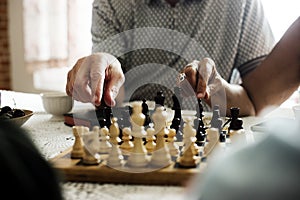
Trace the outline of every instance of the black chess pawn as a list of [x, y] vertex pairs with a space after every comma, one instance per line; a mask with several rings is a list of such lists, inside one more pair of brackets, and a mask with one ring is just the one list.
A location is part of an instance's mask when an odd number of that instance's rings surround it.
[[143, 99], [142, 108], [142, 112], [145, 116], [145, 120], [144, 125], [145, 127], [148, 126], [151, 121], [149, 110], [149, 108], [146, 102], [146, 99]]
[[219, 141], [222, 142], [226, 142], [226, 138], [227, 136], [226, 131], [221, 131], [220, 134]]

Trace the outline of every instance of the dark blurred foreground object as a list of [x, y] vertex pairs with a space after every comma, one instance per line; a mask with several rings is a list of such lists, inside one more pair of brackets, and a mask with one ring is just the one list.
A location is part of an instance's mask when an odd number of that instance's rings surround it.
[[27, 135], [26, 131], [13, 124], [13, 123], [6, 120], [2, 121], [0, 119], [0, 171], [2, 175], [1, 178], [2, 185], [0, 191], [2, 197], [6, 197], [10, 199], [31, 199], [29, 200], [38, 199], [45, 199], [62, 200], [63, 198], [59, 182], [60, 182], [59, 177], [50, 165], [47, 160], [44, 159], [34, 144]]
[[207, 200], [268, 200], [266, 199], [279, 200], [285, 199], [294, 200], [300, 200], [300, 139], [299, 135], [300, 131], [300, 122], [290, 119], [276, 119], [269, 123], [265, 133], [266, 137], [257, 142], [245, 147], [236, 147], [230, 154], [224, 155], [224, 157], [219, 156], [211, 163], [205, 176], [197, 177], [190, 186], [191, 186], [188, 199]]

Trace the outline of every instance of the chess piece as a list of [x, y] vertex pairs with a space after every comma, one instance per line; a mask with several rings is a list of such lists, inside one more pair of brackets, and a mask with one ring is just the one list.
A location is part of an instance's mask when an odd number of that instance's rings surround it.
[[236, 131], [242, 129], [243, 129], [243, 122], [241, 118], [239, 118], [239, 108], [235, 107], [231, 107], [233, 108], [230, 108], [231, 116], [229, 128], [228, 131], [229, 129], [229, 133], [230, 135], [230, 131]]
[[200, 147], [199, 149], [198, 145], [194, 142], [196, 142], [196, 130], [197, 129], [193, 128], [192, 119], [191, 117], [187, 117], [184, 125], [183, 132], [183, 147], [182, 151], [184, 152], [191, 144], [192, 146], [191, 148], [194, 154], [195, 155], [199, 154]]
[[144, 130], [144, 126], [145, 116], [142, 112], [142, 108], [139, 103], [134, 103], [132, 113], [130, 118], [131, 124], [132, 129], [131, 134], [134, 138], [134, 146], [130, 154], [127, 162], [128, 166], [133, 167], [145, 167], [148, 163], [148, 159], [146, 155], [148, 153], [143, 145], [143, 142], [142, 137], [143, 139], [146, 135], [146, 131]]
[[84, 151], [85, 153], [82, 159], [83, 164], [90, 165], [94, 165], [99, 164], [100, 160], [100, 157], [97, 151], [98, 151], [99, 141], [99, 135], [98, 130], [99, 132], [99, 127], [95, 127], [97, 126], [93, 127], [93, 131], [85, 131], [82, 135], [82, 137], [84, 145]]
[[145, 127], [148, 126], [151, 121], [149, 112], [149, 108], [146, 102], [146, 99], [143, 99], [142, 108], [142, 112], [145, 116], [145, 121], [144, 125]]
[[118, 144], [122, 141], [121, 140], [119, 137], [120, 131], [119, 126], [117, 122], [119, 120], [115, 117], [113, 117], [112, 120], [112, 122], [109, 129], [110, 143], [113, 144]]
[[175, 87], [174, 89], [174, 93], [172, 96], [173, 101], [173, 105], [172, 109], [174, 110], [174, 115], [170, 128], [175, 129], [176, 131], [177, 139], [178, 141], [182, 141], [182, 133], [181, 128], [183, 124], [182, 116], [181, 111], [181, 104], [182, 100], [181, 89], [180, 87]]
[[112, 110], [113, 109], [109, 106], [106, 106], [104, 109], [106, 123], [106, 127], [110, 127], [112, 122], [111, 121], [113, 117]]
[[213, 113], [212, 118], [210, 124], [211, 126], [209, 127], [213, 128], [217, 128], [222, 127], [222, 123], [223, 123], [221, 118], [220, 115], [220, 110], [218, 105], [215, 105], [213, 109]]
[[72, 128], [73, 134], [75, 138], [75, 139], [72, 149], [71, 154], [71, 158], [82, 158], [84, 156], [84, 152], [83, 143], [81, 136], [83, 129], [83, 127], [79, 126], [73, 126]]
[[152, 126], [152, 124], [150, 124], [150, 127], [146, 129], [147, 134], [145, 147], [148, 153], [151, 154], [154, 150], [156, 145], [155, 140], [155, 130]]
[[[188, 138], [186, 141], [186, 147], [179, 159], [179, 167], [186, 168], [195, 168], [197, 165], [197, 158], [194, 153], [192, 142], [193, 144], [193, 142], [192, 138]], [[201, 160], [199, 159], [198, 159], [199, 161]]]
[[176, 137], [176, 130], [174, 129], [169, 129], [169, 131], [167, 141], [167, 145], [171, 156], [173, 157], [177, 157], [179, 154], [179, 146], [176, 142], [177, 138]]
[[112, 145], [112, 146], [111, 150], [107, 159], [107, 165], [111, 167], [119, 167], [123, 165], [124, 163], [124, 158], [119, 147], [120, 138], [118, 137], [120, 132], [119, 127], [117, 123], [117, 118], [113, 117], [112, 119], [112, 123], [110, 127], [110, 142]]
[[168, 149], [165, 143], [165, 137], [168, 133], [168, 131], [166, 127], [167, 123], [167, 119], [168, 117], [164, 107], [160, 106], [155, 109], [155, 111], [152, 116], [152, 120], [154, 124], [154, 128], [156, 133], [156, 145], [155, 149], [152, 154], [151, 160], [150, 162], [151, 166], [160, 167], [165, 167], [171, 164], [171, 157]]
[[196, 144], [199, 146], [203, 146], [205, 142], [205, 138], [206, 136], [205, 131], [206, 133], [206, 128], [203, 121], [203, 106], [201, 100], [202, 99], [198, 99], [198, 104], [196, 110], [197, 110], [196, 119], [194, 121], [195, 126], [197, 126], [196, 140]]
[[134, 146], [131, 140], [132, 138], [131, 133], [131, 129], [128, 127], [126, 127], [122, 129], [123, 134], [122, 139], [123, 142], [122, 143], [120, 146], [120, 148], [122, 152], [123, 155], [129, 155]]
[[220, 134], [220, 136], [219, 140], [221, 143], [225, 143], [226, 141], [226, 134], [227, 136], [226, 131], [222, 131]]
[[99, 148], [98, 152], [102, 154], [106, 153], [110, 153], [109, 152], [112, 146], [109, 142], [109, 129], [105, 126], [102, 128], [100, 128], [99, 133], [99, 139], [100, 141]]
[[154, 99], [155, 103], [155, 109], [157, 107], [164, 106], [165, 97], [162, 91], [158, 91], [157, 94]]
[[207, 144], [205, 144], [204, 149], [204, 156], [202, 157], [207, 157], [213, 150], [218, 143], [219, 142], [219, 138], [220, 134], [218, 129], [216, 128], [209, 128], [205, 131], [207, 131]]

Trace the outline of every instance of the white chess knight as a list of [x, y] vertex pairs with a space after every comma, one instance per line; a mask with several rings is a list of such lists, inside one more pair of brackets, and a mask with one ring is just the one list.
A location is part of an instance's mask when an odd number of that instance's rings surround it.
[[144, 126], [145, 116], [142, 112], [142, 108], [140, 104], [136, 102], [137, 103], [132, 104], [133, 108], [132, 114], [130, 118], [131, 124], [131, 134], [134, 138], [134, 145], [133, 149], [130, 153], [127, 164], [131, 167], [144, 167], [149, 164], [148, 163], [147, 153], [146, 149], [143, 145], [143, 141], [142, 138], [146, 137], [146, 131], [144, 130]]
[[156, 146], [152, 154], [151, 160], [150, 162], [151, 166], [158, 167], [165, 167], [171, 164], [172, 163], [171, 158], [171, 156], [168, 148], [165, 142], [165, 137], [168, 133], [167, 125], [168, 115], [163, 106], [158, 106], [152, 116], [152, 120], [154, 124], [154, 128], [156, 133]]

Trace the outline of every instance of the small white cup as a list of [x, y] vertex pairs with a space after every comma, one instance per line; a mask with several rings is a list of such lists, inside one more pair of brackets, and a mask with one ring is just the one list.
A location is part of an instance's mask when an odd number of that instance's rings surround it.
[[46, 93], [41, 93], [40, 95], [42, 99], [43, 106], [46, 112], [55, 116], [61, 116], [71, 111], [73, 107], [74, 103], [74, 102], [73, 98], [69, 96], [65, 93], [61, 92], [44, 92]]
[[298, 105], [296, 105], [292, 107], [294, 114], [296, 120], [300, 121], [300, 104]]

